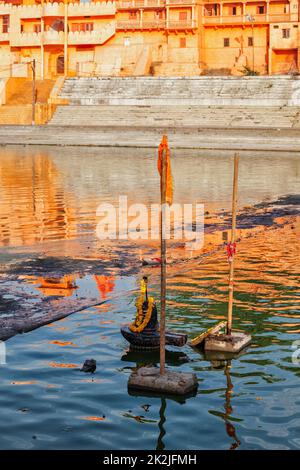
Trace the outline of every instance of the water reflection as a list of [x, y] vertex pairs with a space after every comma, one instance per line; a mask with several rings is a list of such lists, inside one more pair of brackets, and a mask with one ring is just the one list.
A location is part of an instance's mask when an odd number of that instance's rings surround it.
[[[143, 273], [150, 275], [151, 295], [159, 299], [159, 271], [141, 267], [135, 252], [151, 253], [157, 249], [156, 244], [100, 243], [95, 239], [96, 207], [101, 202], [116, 202], [120, 194], [127, 194], [130, 201], [151, 203], [158, 201], [158, 177], [156, 173], [156, 152], [127, 149], [45, 149], [1, 149], [0, 170], [1, 315], [0, 326], [10, 324], [11, 312], [19, 306], [29, 319], [84, 307], [81, 312], [29, 333], [12, 337], [7, 341], [8, 363], [1, 367], [0, 399], [2, 448], [35, 449], [96, 449], [137, 448], [238, 449], [300, 449], [299, 424], [300, 413], [299, 386], [300, 368], [291, 361], [291, 344], [298, 338], [300, 329], [299, 252], [300, 223], [298, 214], [282, 213], [282, 207], [297, 208], [291, 197], [276, 203], [277, 197], [299, 194], [300, 159], [298, 155], [242, 155], [239, 205], [245, 214], [240, 218], [235, 291], [234, 326], [251, 333], [253, 345], [233, 361], [226, 359], [219, 368], [211, 366], [210, 359], [187, 347], [180, 351], [167, 351], [168, 366], [196, 373], [199, 379], [199, 394], [182, 402], [155, 396], [147, 397], [148, 411], [141, 410], [146, 398], [126, 393], [129, 373], [136, 364], [158, 363], [158, 355], [152, 357], [124, 351], [126, 345], [120, 336], [120, 326], [132, 321], [135, 290]], [[192, 253], [190, 258], [181, 242], [172, 247], [170, 257], [177, 262], [168, 264], [168, 327], [193, 337], [225, 317], [227, 308], [228, 265], [224, 246], [231, 195], [232, 155], [181, 151], [172, 153], [176, 202], [205, 202], [207, 231], [202, 256]], [[87, 357], [95, 357], [99, 366], [92, 381], [77, 370]], [[120, 274], [120, 264], [123, 269], [132, 266], [134, 270]], [[253, 209], [253, 204], [263, 203]]]
[[[155, 150], [125, 149], [114, 149], [46, 148], [1, 148], [0, 171], [0, 246], [19, 246], [54, 240], [69, 240], [94, 234], [96, 225], [96, 208], [100, 203], [108, 201], [117, 204], [119, 195], [127, 195], [129, 204], [134, 202], [157, 203], [159, 187], [155, 161], [157, 156]], [[200, 202], [205, 204], [206, 211], [212, 213], [230, 208], [232, 162], [229, 154], [216, 156], [199, 152], [173, 151], [172, 158], [175, 186], [174, 202]], [[300, 159], [294, 155], [265, 154], [263, 159], [261, 154], [256, 155], [252, 153], [250, 159], [246, 154], [241, 157], [239, 206], [252, 205], [265, 199], [274, 199], [280, 195], [297, 193], [300, 170]], [[72, 254], [76, 256], [76, 249], [74, 244]]]
[[230, 446], [230, 450], [234, 450], [238, 448], [241, 443], [237, 436], [236, 429], [234, 425], [234, 418], [232, 417], [233, 411], [232, 401], [233, 395], [233, 391], [234, 387], [232, 382], [231, 375], [230, 371], [232, 366], [231, 364], [231, 360], [212, 360], [211, 363], [213, 368], [219, 369], [223, 369], [226, 379], [225, 400], [224, 407], [225, 413], [213, 412], [224, 420], [226, 432], [232, 441]]

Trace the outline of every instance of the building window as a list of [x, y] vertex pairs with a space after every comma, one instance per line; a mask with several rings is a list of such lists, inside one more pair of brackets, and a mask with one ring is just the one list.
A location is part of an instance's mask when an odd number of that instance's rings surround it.
[[74, 32], [89, 32], [93, 31], [94, 24], [92, 23], [73, 23], [71, 26], [71, 31]]
[[232, 8], [232, 16], [236, 16], [237, 14], [237, 8], [238, 7], [234, 6]]
[[257, 14], [265, 14], [265, 6], [261, 5], [257, 7]]
[[288, 29], [284, 28], [283, 30], [282, 28], [282, 37], [286, 39], [290, 38], [290, 29]]
[[34, 32], [36, 33], [40, 33], [41, 31], [41, 24], [35, 24], [34, 27]]
[[155, 17], [157, 20], [162, 19], [164, 19], [164, 12], [162, 11], [156, 11], [155, 13]]
[[185, 48], [186, 46], [186, 39], [187, 38], [183, 37], [179, 39], [180, 43], [180, 48]]
[[185, 11], [181, 11], [183, 12], [179, 12], [179, 20], [182, 21], [186, 21], [187, 19], [187, 12]]
[[230, 39], [228, 38], [224, 38], [223, 42], [224, 40], [224, 47], [229, 47], [230, 45]]
[[2, 20], [3, 18], [2, 27], [2, 32], [4, 33], [8, 33], [9, 31], [9, 15], [3, 15]]
[[218, 16], [218, 4], [208, 5], [209, 4], [205, 5], [205, 16]]
[[254, 37], [248, 37], [248, 46], [251, 47], [254, 45], [253, 38]]
[[129, 12], [129, 19], [133, 20], [137, 18], [137, 12], [132, 11], [134, 12]]

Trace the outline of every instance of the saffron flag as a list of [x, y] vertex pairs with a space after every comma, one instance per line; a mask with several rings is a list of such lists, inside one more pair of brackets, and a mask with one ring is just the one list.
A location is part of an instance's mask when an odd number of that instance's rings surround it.
[[162, 175], [162, 157], [163, 151], [165, 151], [166, 165], [166, 202], [170, 205], [172, 204], [173, 200], [173, 182], [171, 170], [170, 151], [168, 146], [167, 137], [166, 135], [163, 135], [162, 140], [159, 146], [158, 151], [158, 158], [157, 165], [160, 176]]

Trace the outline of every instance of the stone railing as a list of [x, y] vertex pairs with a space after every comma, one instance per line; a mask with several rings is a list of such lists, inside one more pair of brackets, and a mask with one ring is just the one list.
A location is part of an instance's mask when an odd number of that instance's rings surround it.
[[[45, 45], [58, 45], [64, 43], [64, 31], [56, 31], [51, 29], [42, 33], [29, 32], [19, 34], [14, 36], [11, 42], [11, 45], [16, 46], [39, 46], [43, 43]], [[68, 44], [75, 45], [102, 44], [115, 34], [115, 22], [113, 21], [102, 28], [98, 30], [83, 32], [85, 31], [68, 32]]]
[[79, 45], [98, 44], [102, 44], [115, 34], [116, 26], [114, 21], [104, 27], [100, 29], [96, 29], [92, 31], [88, 31], [84, 32], [83, 31], [69, 32], [68, 35], [68, 43], [71, 45]]
[[172, 21], [170, 20], [167, 24], [167, 29], [180, 30], [193, 29], [197, 27], [197, 23], [195, 20], [177, 21]]
[[11, 40], [10, 45], [13, 46], [39, 46], [41, 43], [41, 33], [29, 32], [25, 32], [23, 33], [19, 33], [21, 34], [11, 36]]
[[[45, 2], [42, 8], [40, 4], [32, 5], [18, 5], [0, 4], [0, 14], [17, 14], [19, 18], [39, 18], [42, 16], [46, 17], [57, 16], [63, 16], [65, 7], [63, 2]], [[102, 16], [115, 15], [116, 7], [115, 1], [111, 0], [106, 1], [84, 2], [74, 2], [68, 3], [68, 15], [73, 17], [80, 16]], [[154, 0], [146, 0], [150, 2]]]
[[197, 1], [199, 0], [166, 0], [166, 4], [169, 5], [193, 5], [199, 2]]
[[62, 2], [52, 2], [54, 3], [46, 2], [48, 3], [44, 3], [43, 14], [45, 17], [58, 16], [63, 16], [64, 14], [64, 3]]
[[127, 21], [119, 20], [116, 25], [116, 29], [121, 30], [132, 30], [153, 29], [163, 29], [167, 26], [165, 20], [149, 21], [141, 21], [129, 20]]
[[81, 3], [83, 2], [75, 3], [68, 3], [68, 16], [89, 16], [114, 15], [116, 11], [116, 5], [114, 1], [111, 1], [106, 1], [91, 2]]
[[64, 42], [64, 33], [63, 31], [47, 30], [49, 31], [45, 31], [43, 37], [43, 43], [46, 45], [50, 45], [63, 44]]
[[238, 23], [249, 24], [256, 24], [268, 22], [288, 22], [292, 20], [290, 14], [265, 14], [263, 15], [254, 15], [255, 21], [253, 22], [249, 21], [246, 16], [238, 15], [225, 15], [221, 16], [219, 15], [205, 16], [201, 17], [204, 24], [234, 24]]
[[138, 8], [151, 8], [164, 7], [166, 3], [166, 0], [117, 0], [116, 2], [116, 6], [118, 10], [122, 10], [123, 9], [127, 10], [133, 8], [133, 9]]
[[269, 16], [269, 21], [273, 23], [274, 22], [287, 22], [291, 21], [291, 15], [289, 13], [285, 14], [274, 14], [270, 13]]

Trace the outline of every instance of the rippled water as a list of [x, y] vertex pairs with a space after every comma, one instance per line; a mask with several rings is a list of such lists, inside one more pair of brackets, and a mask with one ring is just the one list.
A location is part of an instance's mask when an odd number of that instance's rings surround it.
[[[100, 202], [115, 202], [119, 194], [127, 194], [132, 202], [156, 202], [158, 197], [154, 151], [113, 149], [45, 149], [1, 149], [0, 154], [0, 202], [1, 258], [7, 268], [18, 259], [62, 255], [73, 259], [77, 289], [62, 292], [56, 291], [58, 306], [68, 298], [76, 300], [85, 295], [99, 297], [99, 306], [87, 308], [64, 319], [25, 334], [15, 336], [6, 341], [6, 364], [0, 365], [0, 448], [5, 449], [231, 449], [300, 449], [300, 400], [299, 387], [300, 365], [292, 362], [293, 342], [299, 339], [300, 324], [299, 253], [300, 217], [292, 216], [284, 218], [285, 225], [274, 227], [258, 226], [252, 238], [243, 237], [239, 244], [236, 271], [234, 320], [236, 328], [247, 330], [253, 337], [253, 345], [237, 358], [225, 361], [205, 356], [190, 347], [168, 349], [167, 360], [171, 367], [196, 372], [199, 382], [198, 394], [184, 401], [150, 396], [130, 395], [127, 390], [127, 381], [132, 368], [138, 363], [157, 362], [157, 355], [129, 353], [119, 327], [133, 319], [135, 297], [133, 292], [142, 272], [150, 273], [151, 291], [158, 298], [158, 277], [155, 270], [141, 271], [137, 274], [102, 276], [101, 270], [95, 275], [77, 272], [76, 258], [90, 255], [93, 259], [104, 255], [95, 237], [95, 209]], [[193, 337], [226, 314], [228, 264], [223, 249], [202, 260], [192, 259], [169, 268], [168, 293], [168, 326]], [[180, 202], [201, 201], [211, 214], [230, 209], [232, 158], [224, 152], [219, 155], [190, 152], [175, 152], [172, 157], [176, 200]], [[246, 155], [241, 155], [239, 205], [243, 207], [299, 193], [300, 160], [298, 155]], [[95, 375], [84, 374], [78, 370], [87, 357], [96, 358], [98, 366]], [[47, 299], [52, 293], [25, 279], [26, 288]], [[126, 248], [129, 254], [135, 250], [131, 241]]]

